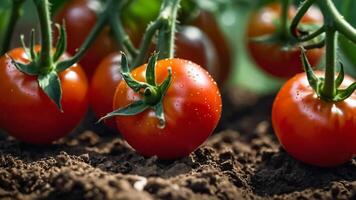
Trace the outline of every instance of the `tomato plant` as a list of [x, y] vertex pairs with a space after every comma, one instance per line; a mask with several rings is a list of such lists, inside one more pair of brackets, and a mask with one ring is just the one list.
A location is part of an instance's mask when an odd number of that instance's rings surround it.
[[[356, 137], [355, 131], [356, 129], [356, 94], [352, 94], [348, 99], [340, 102], [328, 102], [320, 99], [309, 84], [305, 73], [301, 73], [289, 80], [282, 88], [279, 92], [273, 104], [272, 117], [273, 126], [276, 134], [279, 140], [287, 152], [297, 159], [307, 163], [322, 166], [335, 166], [344, 163], [352, 158], [356, 151], [355, 145]], [[341, 87], [344, 88], [355, 81], [351, 77], [347, 77]], [[321, 77], [321, 71], [316, 74]]]
[[25, 142], [39, 144], [46, 144], [65, 136], [76, 127], [76, 126], [84, 116], [87, 110], [88, 102], [87, 97], [88, 83], [84, 72], [79, 65], [75, 65], [63, 71], [59, 74], [62, 90], [62, 97], [61, 101], [63, 112], [58, 109], [55, 104], [44, 92], [40, 87], [35, 76], [31, 76], [19, 71], [13, 63], [12, 59], [18, 62], [25, 63], [29, 62], [28, 57], [23, 48], [18, 48], [12, 50], [0, 58], [0, 96], [3, 96], [0, 99], [0, 127], [16, 138]]
[[[250, 16], [247, 29], [248, 45], [248, 49], [251, 56], [258, 66], [264, 71], [273, 76], [283, 78], [289, 78], [298, 73], [302, 72], [303, 69], [300, 57], [301, 52], [296, 42], [283, 40], [279, 41], [277, 39], [270, 42], [259, 42], [253, 41], [253, 38], [270, 35], [274, 35], [279, 38], [278, 32], [282, 29], [278, 27], [280, 22], [278, 21], [281, 17], [282, 9], [280, 3], [272, 3], [261, 8], [256, 11]], [[302, 25], [307, 26], [320, 25], [323, 21], [323, 17], [320, 11], [315, 7], [311, 7], [307, 13], [303, 17], [301, 21]], [[323, 54], [323, 49], [320, 48], [309, 50], [307, 53], [308, 58], [312, 66], [316, 66], [319, 62]], [[291, 20], [295, 15], [296, 9], [291, 6], [288, 10], [288, 19]]]
[[[90, 87], [89, 95], [90, 103], [95, 113], [98, 118], [102, 117], [113, 110], [113, 100], [117, 86], [122, 79], [120, 72], [121, 68], [121, 53], [113, 53], [105, 58], [97, 68], [93, 76]], [[108, 120], [104, 122], [112, 129], [116, 129], [116, 125], [114, 119]]]
[[[67, 51], [71, 54], [75, 54], [77, 50], [85, 40], [97, 21], [98, 20], [97, 13], [101, 5], [100, 1], [96, 0], [72, 0], [62, 8], [56, 13], [54, 18], [55, 22], [61, 24], [63, 20], [65, 21], [68, 43], [67, 47]], [[96, 39], [89, 49], [86, 54], [80, 62], [82, 65], [89, 79], [91, 78], [93, 74], [95, 69], [106, 56], [113, 52], [118, 50], [118, 46], [116, 40], [113, 38], [109, 27], [105, 27]]]
[[[151, 68], [155, 67], [155, 75], [151, 75], [156, 80], [160, 87], [152, 85], [148, 87], [144, 90], [144, 95], [135, 92], [125, 81], [121, 81], [116, 90], [114, 101], [114, 109], [130, 108], [129, 105], [144, 103], [137, 108], [133, 109], [137, 115], [129, 116], [116, 116], [117, 126], [121, 134], [133, 148], [143, 155], [147, 156], [151, 156], [155, 155], [163, 159], [171, 159], [185, 156], [196, 149], [205, 141], [215, 128], [220, 118], [222, 104], [219, 90], [216, 83], [206, 71], [198, 65], [186, 60], [176, 59], [164, 59], [154, 63], [150, 62]], [[131, 72], [132, 79], [140, 83], [147, 81], [151, 84], [154, 79], [145, 77], [145, 73], [153, 71], [146, 65], [142, 65]], [[162, 125], [160, 111], [164, 111], [163, 118], [165, 122], [164, 128]], [[157, 88], [148, 93], [148, 88], [152, 88]], [[137, 109], [143, 111], [137, 114]], [[171, 80], [170, 85], [167, 80]], [[136, 87], [136, 91], [141, 90]], [[157, 96], [152, 94], [162, 94]]]

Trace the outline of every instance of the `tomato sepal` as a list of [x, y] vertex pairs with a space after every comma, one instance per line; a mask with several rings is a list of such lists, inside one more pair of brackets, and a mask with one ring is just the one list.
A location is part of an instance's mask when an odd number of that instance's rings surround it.
[[126, 56], [123, 52], [122, 54], [121, 63], [121, 74], [126, 84], [134, 91], [141, 95], [142, 99], [134, 102], [125, 107], [116, 110], [99, 119], [98, 123], [104, 120], [117, 116], [131, 116], [136, 115], [148, 109], [154, 110], [156, 116], [159, 121], [159, 128], [165, 128], [165, 119], [163, 105], [163, 100], [171, 84], [172, 80], [172, 69], [168, 66], [168, 75], [160, 85], [157, 85], [155, 75], [155, 69], [157, 62], [158, 57], [159, 53], [154, 53], [150, 58], [147, 65], [146, 70], [146, 82], [140, 82], [133, 78], [130, 72]]
[[139, 100], [132, 103], [127, 106], [116, 110], [99, 119], [97, 123], [99, 123], [107, 119], [117, 116], [130, 116], [138, 114], [144, 111], [148, 108], [149, 108], [149, 104], [148, 106], [143, 100]]
[[38, 74], [39, 72], [37, 66], [32, 63], [28, 64], [24, 64], [19, 62], [16, 62], [10, 55], [6, 54], [5, 55], [11, 59], [12, 63], [19, 71], [28, 75], [34, 76]]
[[40, 74], [37, 77], [39, 85], [41, 88], [46, 94], [48, 96], [52, 99], [60, 111], [63, 112], [63, 109], [61, 103], [62, 93], [62, 89], [60, 80], [56, 71], [51, 71], [50, 73]]
[[64, 53], [66, 51], [67, 47], [67, 36], [65, 28], [64, 22], [63, 20], [63, 25], [61, 26], [58, 24], [56, 24], [57, 30], [58, 28], [59, 36], [58, 41], [56, 45], [56, 50], [53, 56], [53, 61], [56, 62], [57, 62]]
[[335, 95], [332, 96], [334, 97], [326, 97], [322, 92], [322, 87], [323, 89], [325, 83], [325, 79], [323, 78], [318, 78], [315, 74], [310, 64], [306, 55], [306, 50], [303, 48], [301, 48], [302, 56], [302, 61], [307, 77], [309, 84], [313, 89], [316, 92], [317, 96], [326, 101], [333, 102], [340, 102], [345, 100], [351, 96], [356, 89], [356, 81], [345, 89], [339, 89], [339, 88], [343, 82], [345, 77], [343, 64], [340, 61], [340, 71], [335, 81], [336, 90]]

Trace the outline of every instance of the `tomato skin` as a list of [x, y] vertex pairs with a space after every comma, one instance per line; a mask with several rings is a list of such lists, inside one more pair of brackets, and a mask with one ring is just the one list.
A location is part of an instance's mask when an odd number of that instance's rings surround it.
[[[305, 73], [302, 73], [295, 76], [286, 83], [279, 92], [274, 102], [272, 112], [272, 121], [275, 132], [281, 144], [288, 153], [295, 158], [306, 163], [314, 165], [327, 167], [339, 165], [344, 163], [351, 159], [356, 152], [356, 97], [355, 93], [345, 101], [336, 103], [326, 102], [316, 97], [315, 93], [309, 85]], [[351, 77], [346, 77], [342, 88], [349, 85], [354, 81]], [[319, 71], [316, 75], [320, 76], [323, 74]]]
[[[277, 28], [273, 22], [279, 18], [280, 18], [281, 12], [280, 4], [276, 3], [273, 3], [258, 10], [251, 15], [247, 29], [247, 35], [249, 39], [247, 45], [250, 55], [259, 67], [264, 71], [273, 76], [281, 78], [289, 78], [298, 73], [303, 72], [303, 66], [300, 58], [301, 52], [299, 46], [294, 46], [285, 51], [279, 43], [260, 43], [249, 40], [252, 38], [270, 34], [273, 34]], [[306, 24], [322, 24], [323, 20], [323, 17], [320, 11], [314, 7], [312, 7], [301, 20], [301, 23]], [[324, 50], [325, 49], [322, 48], [318, 49], [312, 49], [307, 52], [307, 56], [312, 66], [316, 66], [322, 57]], [[289, 19], [292, 19], [296, 12], [294, 7], [291, 7], [289, 11]]]
[[[167, 67], [172, 67], [172, 83], [165, 96], [163, 102], [164, 111], [166, 119], [166, 126], [162, 129], [159, 128], [159, 123], [153, 111], [149, 109], [135, 116], [122, 116], [116, 117], [117, 126], [122, 135], [132, 147], [144, 156], [152, 156], [156, 155], [162, 159], [172, 159], [186, 156], [196, 149], [206, 140], [216, 127], [220, 118], [222, 105], [219, 90], [215, 82], [205, 70], [198, 65], [186, 60], [178, 59], [167, 59], [158, 61], [156, 68], [156, 79], [159, 84], [168, 76]], [[139, 95], [129, 88], [125, 82], [121, 81], [117, 88], [114, 99], [114, 109], [121, 108], [139, 99]], [[145, 81], [145, 76], [146, 64], [139, 67], [132, 72], [133, 77], [139, 81]]]
[[[97, 68], [91, 81], [89, 94], [90, 103], [95, 113], [97, 118], [100, 118], [113, 111], [113, 100], [117, 85], [123, 79], [120, 73], [121, 63], [121, 53], [113, 53], [106, 57]], [[116, 130], [116, 124], [114, 119], [105, 120], [105, 124], [112, 129]]]
[[[10, 58], [5, 55], [0, 58], [0, 97], [0, 127], [6, 131], [10, 135], [24, 142], [35, 144], [47, 144], [67, 135], [71, 131], [72, 131], [84, 116], [87, 110], [88, 104], [87, 95], [88, 85], [85, 73], [79, 65], [75, 65], [60, 73], [59, 75], [62, 85], [62, 99], [63, 113], [60, 112], [55, 104], [40, 88], [37, 81], [37, 77], [27, 75], [17, 70]], [[23, 48], [17, 48], [7, 53], [16, 60], [24, 63], [28, 62], [27, 57]]]
[[221, 73], [220, 67], [221, 67], [217, 56], [217, 52], [213, 45], [211, 41], [204, 32], [202, 32], [199, 28], [192, 26], [182, 26], [176, 34], [176, 40], [175, 44], [176, 46], [175, 57], [184, 59], [189, 60], [202, 66], [207, 70], [218, 83], [222, 83], [224, 78]]
[[[81, 46], [85, 39], [88, 35], [98, 19], [96, 13], [94, 9], [100, 5], [98, 0], [72, 0], [56, 13], [54, 20], [57, 23], [62, 24], [62, 21], [65, 20], [65, 24], [67, 35], [67, 42], [68, 40], [67, 50], [70, 54], [74, 55], [79, 47]], [[117, 42], [111, 35], [109, 27], [105, 27], [99, 35], [98, 37], [89, 49], [86, 54], [80, 62], [82, 65], [89, 79], [91, 79], [95, 69], [104, 58], [111, 53], [118, 50]]]

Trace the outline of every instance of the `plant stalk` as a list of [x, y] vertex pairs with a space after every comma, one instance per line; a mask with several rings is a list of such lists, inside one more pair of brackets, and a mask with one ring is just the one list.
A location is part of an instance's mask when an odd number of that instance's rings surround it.
[[288, 39], [290, 34], [289, 33], [289, 18], [288, 16], [289, 12], [289, 8], [291, 4], [291, 0], [281, 0], [281, 6], [282, 4], [281, 11], [281, 22], [280, 26], [281, 34], [282, 38], [286, 40]]
[[159, 59], [172, 58], [174, 57], [174, 43], [176, 26], [176, 22], [177, 14], [180, 3], [181, 0], [164, 0], [162, 5], [160, 17], [158, 17], [165, 21], [159, 31], [157, 50], [159, 53]]
[[322, 90], [322, 95], [328, 98], [329, 99], [333, 99], [334, 96], [336, 92], [335, 78], [336, 58], [337, 37], [337, 35], [336, 31], [332, 28], [329, 28], [327, 25], [327, 29], [325, 34], [326, 36], [325, 42], [326, 46], [326, 56], [325, 81]]
[[41, 43], [40, 64], [40, 69], [45, 73], [52, 69], [53, 60], [52, 59], [52, 38], [50, 14], [49, 8], [49, 4], [48, 0], [34, 0], [38, 13], [41, 29]]
[[[102, 30], [105, 25], [109, 22], [109, 18], [111, 17], [113, 12], [116, 12], [117, 7], [118, 9], [118, 3], [121, 1], [115, 0], [111, 0], [107, 1], [106, 6], [101, 14], [100, 13], [99, 19], [81, 46], [76, 54], [68, 60], [62, 61], [63, 67], [64, 68], [74, 65], [76, 63], [83, 57], [90, 46], [95, 40]], [[61, 69], [60, 69], [58, 70], [63, 70]]]

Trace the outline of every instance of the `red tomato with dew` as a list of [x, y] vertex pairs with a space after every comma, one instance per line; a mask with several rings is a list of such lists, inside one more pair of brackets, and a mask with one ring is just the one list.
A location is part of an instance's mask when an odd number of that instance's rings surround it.
[[[295, 76], [286, 83], [279, 92], [273, 104], [272, 117], [273, 126], [276, 134], [280, 142], [286, 151], [296, 159], [309, 164], [320, 166], [336, 166], [344, 163], [351, 159], [356, 152], [356, 94], [341, 102], [336, 103], [323, 101], [317, 96], [309, 85], [305, 72]], [[340, 88], [345, 88], [356, 80], [346, 76], [343, 84]], [[321, 77], [321, 71], [316, 74]]]
[[61, 112], [56, 105], [43, 91], [39, 86], [36, 76], [29, 76], [17, 70], [9, 56], [18, 62], [27, 63], [29, 62], [26, 54], [23, 48], [18, 48], [12, 50], [0, 58], [0, 127], [10, 135], [24, 142], [35, 144], [47, 144], [52, 142], [69, 134], [79, 123], [86, 113], [88, 106], [87, 93], [88, 89], [88, 85], [85, 73], [79, 65], [74, 65], [59, 74], [62, 88], [62, 98], [61, 102], [64, 112]]
[[[211, 134], [217, 125], [220, 118], [222, 105], [220, 93], [217, 85], [209, 73], [198, 65], [186, 60], [178, 59], [168, 59], [158, 61], [156, 67], [156, 79], [158, 84], [162, 83], [164, 79], [168, 76], [168, 67], [172, 68], [172, 82], [163, 100], [163, 107], [166, 120], [166, 124], [164, 128], [159, 126], [159, 122], [153, 110], [149, 109], [135, 116], [122, 116], [116, 117], [117, 126], [124, 139], [137, 151], [145, 156], [157, 156], [162, 159], [172, 159], [186, 156], [192, 152], [202, 144]], [[140, 99], [140, 95], [129, 88], [125, 82], [121, 81], [117, 88], [114, 99], [114, 109], [122, 108]], [[145, 81], [146, 64], [132, 71], [132, 76], [139, 81]]]

